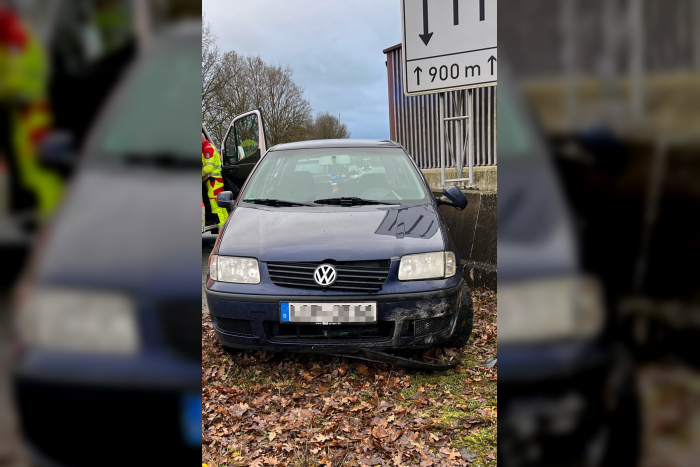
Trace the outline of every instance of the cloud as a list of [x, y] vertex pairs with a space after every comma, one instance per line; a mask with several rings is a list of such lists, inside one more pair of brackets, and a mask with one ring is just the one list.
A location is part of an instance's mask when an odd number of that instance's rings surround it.
[[339, 114], [354, 138], [368, 138], [389, 139], [389, 132], [386, 57], [381, 50], [401, 42], [400, 1], [376, 0], [343, 1], [337, 0], [263, 0], [244, 2], [232, 2], [228, 0], [202, 0], [203, 11], [222, 50], [231, 50], [248, 55], [258, 55], [267, 62], [289, 66], [294, 70], [294, 81], [305, 89], [305, 96], [310, 102], [315, 112], [329, 112], [335, 115]]

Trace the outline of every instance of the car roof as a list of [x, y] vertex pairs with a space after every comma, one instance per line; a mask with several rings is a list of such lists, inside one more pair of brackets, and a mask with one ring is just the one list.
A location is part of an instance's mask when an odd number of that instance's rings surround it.
[[402, 148], [399, 144], [389, 140], [348, 139], [326, 139], [324, 140], [314, 140], [280, 144], [272, 147], [269, 151], [278, 151], [300, 149], [312, 149], [335, 148]]

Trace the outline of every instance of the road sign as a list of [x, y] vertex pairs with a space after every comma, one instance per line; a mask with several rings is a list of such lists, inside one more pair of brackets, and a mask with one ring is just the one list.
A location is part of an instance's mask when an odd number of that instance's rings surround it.
[[404, 91], [406, 95], [417, 95], [494, 85], [497, 81], [497, 0], [401, 0], [402, 12], [402, 44]]

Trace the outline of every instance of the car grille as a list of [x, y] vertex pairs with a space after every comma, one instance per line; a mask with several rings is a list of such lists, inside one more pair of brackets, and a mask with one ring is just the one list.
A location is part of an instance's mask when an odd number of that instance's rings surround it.
[[201, 360], [201, 303], [193, 302], [165, 302], [158, 305], [157, 312], [161, 329], [166, 345], [177, 354], [190, 359]]
[[441, 317], [415, 321], [414, 328], [414, 337], [420, 337], [445, 331], [450, 327], [452, 319], [451, 315]]
[[[361, 261], [338, 263], [333, 264], [337, 272], [337, 279], [334, 284], [323, 289], [371, 292], [379, 291], [386, 280], [390, 269], [390, 260], [380, 261]], [[321, 263], [266, 263], [271, 281], [276, 285], [287, 287], [316, 288], [321, 288], [314, 280], [314, 272]]]
[[390, 339], [393, 334], [394, 323], [386, 321], [370, 325], [325, 325], [307, 324], [299, 325], [274, 322], [265, 322], [265, 327], [269, 340], [279, 340], [312, 343], [355, 342], [386, 340]]
[[212, 321], [214, 326], [217, 331], [232, 334], [246, 336], [253, 336], [252, 326], [251, 321], [247, 320], [234, 319], [228, 318], [216, 317], [212, 315]]

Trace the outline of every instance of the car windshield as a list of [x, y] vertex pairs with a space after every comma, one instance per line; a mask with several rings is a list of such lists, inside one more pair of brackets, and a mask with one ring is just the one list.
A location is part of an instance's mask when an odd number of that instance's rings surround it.
[[367, 200], [390, 204], [413, 204], [425, 202], [428, 197], [417, 171], [403, 151], [397, 148], [325, 148], [275, 151], [268, 153], [260, 162], [242, 196], [243, 202], [254, 202], [258, 200], [278, 200], [315, 205], [334, 204], [355, 205]]
[[191, 91], [193, 87], [201, 86], [196, 73], [190, 71], [201, 66], [197, 61], [200, 54], [198, 43], [187, 38], [178, 38], [160, 46], [138, 61], [125, 87], [121, 90], [101, 127], [100, 137], [96, 139], [95, 155], [101, 160], [123, 160], [129, 158], [141, 160], [170, 158], [180, 160], [187, 159], [197, 163], [197, 153], [192, 141], [200, 142], [191, 130], [201, 126], [201, 116], [191, 110], [198, 107], [200, 97]]

